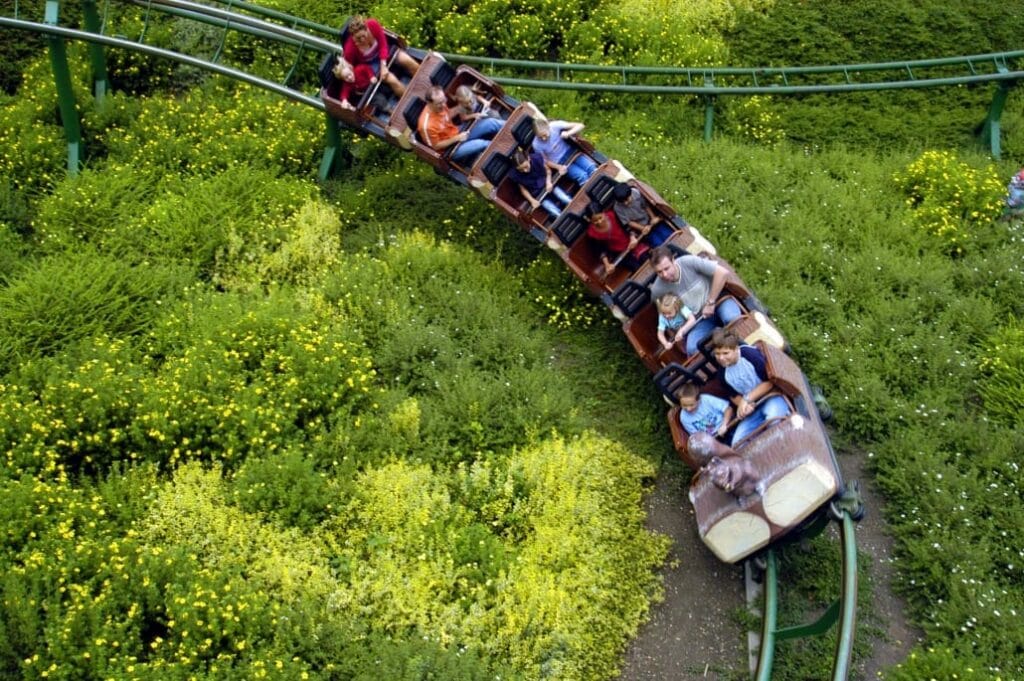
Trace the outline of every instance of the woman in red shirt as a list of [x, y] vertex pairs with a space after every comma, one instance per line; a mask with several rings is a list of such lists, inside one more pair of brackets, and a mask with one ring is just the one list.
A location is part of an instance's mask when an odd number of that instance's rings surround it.
[[[399, 98], [404, 94], [405, 87], [399, 79], [389, 71], [387, 64], [390, 56], [389, 46], [383, 29], [377, 20], [354, 15], [348, 23], [348, 35], [343, 46], [343, 57], [354, 68], [360, 64], [365, 64], [371, 67], [380, 80], [384, 80]], [[399, 48], [394, 59], [411, 75], [415, 74], [419, 65], [412, 57]]]
[[587, 217], [590, 223], [587, 230], [587, 236], [601, 248], [600, 258], [605, 268], [605, 277], [613, 273], [617, 266], [621, 265], [633, 272], [640, 266], [640, 255], [638, 244], [645, 253], [647, 248], [640, 244], [638, 236], [630, 234], [623, 229], [613, 211], [602, 211], [590, 208]]

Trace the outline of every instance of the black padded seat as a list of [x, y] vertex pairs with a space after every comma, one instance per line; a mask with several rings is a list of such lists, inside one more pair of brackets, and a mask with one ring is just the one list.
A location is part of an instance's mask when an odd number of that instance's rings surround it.
[[612, 299], [615, 305], [625, 314], [629, 317], [633, 317], [641, 310], [650, 303], [651, 299], [649, 286], [643, 283], [631, 279], [624, 282], [612, 295]]
[[531, 147], [535, 136], [535, 132], [533, 126], [533, 118], [526, 116], [516, 124], [512, 131], [513, 137], [521, 148], [528, 151]]
[[448, 86], [454, 79], [456, 75], [455, 69], [447, 62], [439, 62], [430, 76], [430, 82], [434, 85], [446, 90]]
[[419, 118], [426, 105], [425, 99], [416, 99], [407, 106], [403, 112], [403, 117], [411, 131], [417, 131]]
[[483, 165], [482, 171], [490, 183], [494, 186], [499, 185], [506, 176], [512, 165], [512, 161], [506, 156], [500, 153], [493, 153]]
[[606, 209], [611, 204], [612, 198], [612, 192], [619, 183], [607, 175], [598, 175], [588, 186], [586, 191], [591, 200], [602, 209]]
[[672, 402], [672, 404], [679, 404], [676, 395], [685, 383], [695, 383], [699, 385], [702, 383], [693, 372], [677, 363], [670, 363], [664, 367], [655, 375], [654, 380], [656, 386], [660, 393]]
[[588, 226], [588, 222], [583, 217], [577, 213], [567, 211], [562, 213], [553, 225], [552, 230], [565, 246], [570, 247], [584, 234]]

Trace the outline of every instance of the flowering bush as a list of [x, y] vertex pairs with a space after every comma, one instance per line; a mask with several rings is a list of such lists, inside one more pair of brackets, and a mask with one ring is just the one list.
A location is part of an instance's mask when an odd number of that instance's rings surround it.
[[936, 236], [952, 255], [961, 255], [977, 231], [988, 229], [1002, 209], [1005, 190], [994, 165], [979, 169], [959, 159], [953, 151], [926, 151], [903, 171], [895, 175], [894, 180], [907, 197], [906, 205], [911, 208], [914, 221], [923, 229]]
[[565, 268], [559, 260], [546, 253], [543, 253], [528, 264], [520, 274], [529, 297], [547, 321], [559, 328], [581, 327], [586, 328], [596, 324], [609, 321], [607, 310], [596, 302]]
[[755, 95], [730, 101], [728, 113], [732, 129], [738, 133], [741, 137], [754, 142], [771, 146], [782, 142], [786, 137], [781, 116], [770, 107], [770, 100], [761, 96]]
[[61, 470], [104, 470], [114, 462], [145, 459], [173, 467], [180, 461], [195, 458], [225, 460], [234, 465], [254, 451], [271, 452], [322, 433], [329, 419], [356, 409], [370, 397], [375, 372], [357, 337], [343, 325], [315, 319], [295, 308], [290, 298], [282, 297], [262, 301], [200, 295], [172, 308], [154, 329], [140, 358], [121, 341], [96, 337], [76, 361], [50, 368], [30, 365], [20, 371], [24, 378], [0, 386], [5, 399], [0, 407], [0, 441], [12, 471], [56, 476]]
[[[321, 118], [315, 110], [274, 95], [240, 85], [236, 87], [221, 84], [192, 92], [188, 98], [155, 95], [144, 100], [137, 116], [129, 125], [112, 125], [102, 139], [112, 159], [141, 169], [158, 168], [165, 172], [180, 171], [207, 176], [233, 166], [265, 167], [277, 174], [311, 176], [316, 167], [316, 149], [320, 146]], [[287, 134], [272, 134], [279, 130], [287, 130]]]

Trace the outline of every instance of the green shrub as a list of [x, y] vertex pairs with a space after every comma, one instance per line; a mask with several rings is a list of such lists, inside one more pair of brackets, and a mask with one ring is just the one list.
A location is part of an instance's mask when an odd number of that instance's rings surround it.
[[[339, 534], [332, 542], [350, 583], [337, 597], [342, 613], [369, 613], [376, 630], [400, 636], [413, 629], [429, 640], [466, 643], [483, 651], [488, 658], [505, 660], [525, 678], [539, 678], [546, 674], [576, 678], [600, 678], [610, 675], [617, 666], [618, 651], [644, 615], [648, 599], [659, 591], [651, 568], [663, 558], [667, 542], [642, 529], [641, 480], [653, 474], [651, 467], [606, 439], [588, 436], [568, 443], [558, 439], [538, 443], [512, 456], [508, 466], [479, 463], [459, 469], [456, 497], [439, 473], [401, 461], [367, 472], [357, 480], [354, 504], [346, 515], [324, 525], [325, 532]], [[459, 502], [483, 504], [474, 509]]]
[[986, 412], [992, 418], [1008, 426], [1020, 428], [1024, 425], [1024, 325], [1012, 317], [1008, 324], [998, 330], [987, 339], [983, 348], [979, 364], [984, 377], [981, 383], [980, 390]]
[[784, 122], [781, 115], [775, 110], [765, 105], [768, 100], [764, 97], [755, 95], [731, 102], [728, 111], [729, 124], [738, 136], [756, 143], [771, 145], [780, 143], [785, 137]]
[[10, 370], [16, 363], [55, 354], [74, 342], [96, 335], [137, 336], [148, 330], [162, 302], [172, 299], [185, 282], [180, 270], [164, 267], [133, 267], [122, 261], [85, 250], [77, 253], [52, 257], [27, 266], [0, 293], [0, 373]]
[[341, 243], [341, 227], [336, 213], [322, 203], [308, 202], [276, 227], [281, 241], [260, 240], [254, 244], [251, 236], [234, 230], [229, 233], [227, 245], [218, 256], [217, 269], [213, 276], [214, 282], [230, 290], [250, 290], [256, 287], [286, 284], [310, 285], [339, 264]]
[[[338, 305], [345, 317], [360, 330], [370, 349], [382, 385], [397, 392], [392, 409], [408, 396], [416, 399], [419, 413], [415, 438], [394, 438], [396, 446], [413, 446], [402, 453], [450, 463], [475, 458], [482, 449], [500, 450], [528, 441], [530, 435], [556, 424], [572, 432], [576, 420], [572, 397], [565, 384], [550, 374], [550, 352], [542, 334], [530, 332], [532, 314], [527, 303], [507, 290], [512, 275], [494, 266], [485, 266], [475, 254], [415, 233], [401, 238], [376, 259], [363, 255], [350, 257], [327, 279], [324, 289], [327, 300]], [[394, 436], [392, 425], [386, 421], [379, 424], [390, 441]]]
[[37, 58], [25, 72], [21, 89], [23, 96], [0, 99], [0, 148], [5, 149], [0, 159], [0, 176], [6, 179], [15, 191], [27, 192], [50, 188], [63, 178], [67, 165], [67, 143], [56, 112], [56, 101], [52, 85], [52, 78], [45, 60]]
[[267, 169], [274, 175], [294, 175], [311, 177], [315, 171], [323, 123], [315, 110], [272, 94], [242, 86], [223, 85], [217, 80], [208, 87], [191, 91], [188, 97], [153, 96], [144, 100], [137, 116], [128, 125], [120, 124], [110, 128], [106, 134], [105, 145], [112, 160], [140, 168], [209, 176], [235, 166]]
[[518, 274], [522, 281], [526, 294], [546, 320], [555, 327], [565, 329], [573, 327], [586, 328], [607, 320], [608, 313], [605, 307], [597, 303], [580, 282], [567, 271], [563, 263], [548, 253], [541, 253]]
[[316, 470], [315, 462], [296, 450], [287, 450], [262, 457], [254, 455], [247, 458], [232, 480], [232, 498], [239, 507], [248, 512], [269, 514], [287, 526], [309, 529], [329, 516], [333, 505], [343, 502], [351, 490], [342, 490], [322, 472]]
[[308, 203], [315, 189], [302, 180], [279, 180], [267, 170], [238, 166], [212, 176], [170, 181], [151, 171], [140, 171], [132, 166], [117, 166], [95, 171], [87, 170], [67, 180], [42, 201], [36, 227], [43, 252], [77, 250], [86, 242], [102, 252], [134, 263], [157, 262], [180, 263], [221, 285], [243, 289], [276, 283], [306, 283], [333, 264], [339, 241], [337, 222], [324, 208]]
[[25, 192], [16, 191], [10, 178], [0, 176], [0, 225], [16, 235], [27, 236], [31, 230], [31, 223], [29, 199]]
[[979, 680], [990, 680], [1003, 678], [999, 676], [994, 676], [972, 652], [969, 647], [964, 646], [955, 650], [950, 648], [918, 647], [909, 654], [905, 660], [886, 673], [883, 678], [889, 681], [918, 681], [922, 679]]
[[[602, 3], [590, 13], [585, 21], [578, 21], [567, 30], [559, 60], [567, 62], [640, 65], [689, 66], [697, 67], [721, 64], [725, 54], [721, 40], [714, 30], [708, 30], [718, 21], [727, 20], [732, 11], [727, 3], [654, 2]], [[582, 77], [586, 81], [622, 82], [616, 75], [595, 76]]]
[[131, 231], [161, 192], [168, 189], [155, 174], [142, 172], [131, 166], [85, 169], [77, 176], [67, 178], [40, 201], [33, 223], [37, 240], [43, 252], [55, 253], [80, 250], [85, 243], [114, 255], [136, 255], [117, 245], [124, 241], [124, 232]]

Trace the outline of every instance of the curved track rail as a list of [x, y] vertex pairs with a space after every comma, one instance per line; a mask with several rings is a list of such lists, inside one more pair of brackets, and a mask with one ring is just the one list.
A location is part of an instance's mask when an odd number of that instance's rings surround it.
[[[624, 331], [645, 364], [656, 374], [656, 384], [671, 403], [681, 382], [701, 382], [706, 387], [714, 383], [719, 368], [708, 355], [673, 356], [652, 345], [649, 332], [651, 303], [647, 288], [653, 277], [649, 267], [614, 277], [587, 258], [579, 209], [583, 204], [608, 202], [612, 186], [624, 182], [641, 191], [670, 227], [664, 242], [681, 254], [700, 254], [728, 267], [715, 253], [713, 247], [650, 188], [632, 176], [619, 162], [606, 158], [582, 140], [577, 141], [582, 152], [601, 165], [554, 223], [510, 201], [502, 189], [510, 149], [530, 144], [525, 124], [539, 114], [535, 107], [506, 96], [497, 84], [465, 65], [454, 70], [440, 54], [415, 51], [422, 58], [421, 73], [431, 69], [394, 106], [399, 113], [439, 74], [448, 87], [468, 82], [483, 86], [504, 109], [504, 128], [471, 168], [460, 168], [418, 142], [395, 113], [388, 117], [339, 112], [336, 101], [309, 96], [289, 84], [304, 50], [333, 52], [337, 43], [301, 30], [316, 27], [293, 19], [289, 27], [276, 22], [288, 18], [265, 11], [262, 18], [181, 0], [132, 0], [139, 5], [174, 16], [203, 22], [278, 42], [298, 50], [295, 63], [281, 81], [273, 81], [209, 60], [102, 33], [97, 14], [86, 18], [87, 31], [57, 25], [57, 1], [49, 0], [45, 23], [0, 17], [0, 26], [39, 33], [48, 37], [66, 129], [77, 123], [63, 40], [83, 40], [97, 46], [116, 47], [189, 64], [254, 85], [342, 118], [346, 124], [413, 152], [456, 182], [474, 188], [539, 240], [554, 248], [570, 269], [624, 322]], [[853, 486], [844, 486], [806, 379], [783, 350], [786, 344], [753, 294], [729, 267], [728, 293], [747, 311], [738, 324], [729, 324], [749, 342], [758, 342], [767, 356], [776, 386], [793, 403], [794, 415], [742, 442], [742, 455], [774, 466], [770, 485], [755, 508], [736, 510], [734, 499], [697, 478], [690, 492], [705, 541], [724, 561], [737, 562], [762, 551], [765, 558], [764, 621], [756, 679], [770, 679], [776, 640], [818, 634], [839, 621], [833, 680], [847, 678], [854, 632], [856, 594], [856, 551], [852, 522], [862, 511]], [[842, 598], [816, 623], [783, 629], [776, 628], [777, 592], [773, 545], [783, 537], [792, 537], [810, 526], [822, 528], [830, 518], [840, 521], [844, 554]], [[797, 512], [782, 502], [798, 483], [803, 493], [809, 483], [819, 496]], [[676, 406], [668, 414], [678, 452], [686, 459], [686, 435], [679, 430]], [[69, 131], [69, 171], [77, 169], [78, 131]], [[105, 70], [93, 54], [98, 96], [105, 90]], [[738, 543], [733, 535], [745, 524], [757, 527]], [[337, 123], [329, 118], [329, 133], [337, 139]], [[783, 467], [768, 460], [781, 451]]]

